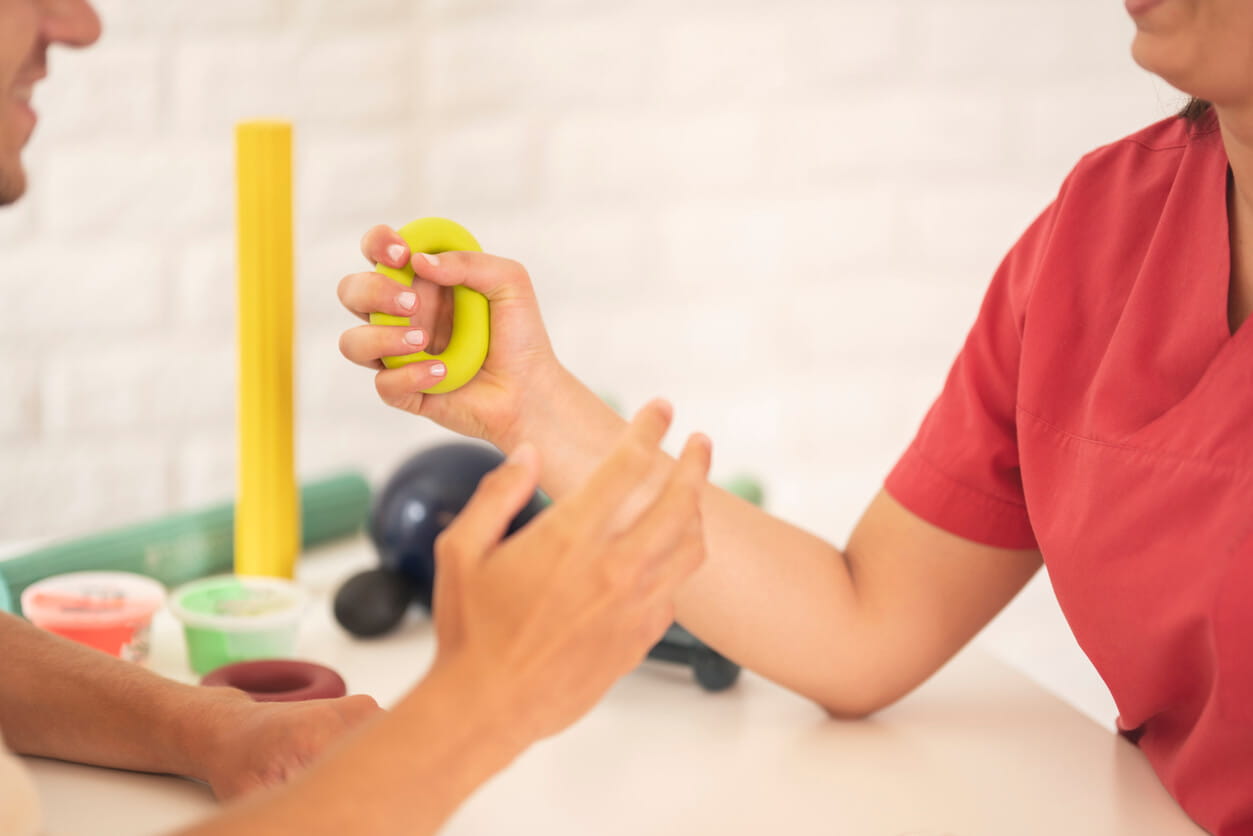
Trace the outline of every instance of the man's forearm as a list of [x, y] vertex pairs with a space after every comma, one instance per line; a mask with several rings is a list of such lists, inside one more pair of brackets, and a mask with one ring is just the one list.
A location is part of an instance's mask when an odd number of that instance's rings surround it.
[[305, 836], [352, 834], [356, 836], [421, 836], [434, 833], [475, 789], [510, 763], [531, 741], [507, 724], [511, 715], [506, 693], [495, 693], [454, 666], [437, 666], [394, 709], [368, 722], [291, 784], [254, 795], [228, 807], [222, 814], [184, 832], [179, 836], [250, 836], [254, 834], [299, 833]]
[[4, 650], [6, 672], [0, 679], [0, 726], [10, 747], [16, 752], [141, 771], [193, 775], [203, 759], [198, 750], [213, 744], [204, 734], [215, 725], [205, 715], [237, 700], [248, 700], [245, 694], [224, 689], [202, 689], [165, 679], [139, 666], [109, 656], [45, 632], [14, 616], [0, 613], [0, 645]]

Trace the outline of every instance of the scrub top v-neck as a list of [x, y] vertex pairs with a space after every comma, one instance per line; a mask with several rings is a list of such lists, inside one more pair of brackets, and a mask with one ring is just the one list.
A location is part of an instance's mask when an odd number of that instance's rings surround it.
[[1118, 703], [1120, 728], [1141, 747], [1166, 787], [1200, 825], [1223, 836], [1253, 833], [1253, 418], [1253, 325], [1247, 322], [1231, 334], [1227, 312], [1230, 259], [1227, 216], [1228, 160], [1217, 127], [1172, 118], [1087, 155], [1071, 173], [1058, 196], [1015, 245], [994, 277], [976, 321], [937, 401], [885, 484], [889, 493], [918, 516], [968, 540], [1009, 548], [1039, 548], [1068, 623]]

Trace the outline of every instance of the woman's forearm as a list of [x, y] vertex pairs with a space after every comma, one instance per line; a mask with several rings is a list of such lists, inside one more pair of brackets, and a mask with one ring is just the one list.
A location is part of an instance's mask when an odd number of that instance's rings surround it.
[[[1002, 608], [1042, 564], [1039, 552], [982, 546], [928, 524], [882, 491], [872, 501], [842, 550], [718, 488], [708, 484], [702, 493], [701, 510], [707, 553], [705, 564], [679, 589], [676, 598], [676, 618], [704, 641], [738, 663], [814, 701], [837, 716], [855, 717], [876, 711], [909, 692], [943, 664]], [[521, 412], [530, 418], [517, 430], [540, 446], [546, 463], [543, 488], [556, 498], [576, 487], [603, 457], [622, 420], [565, 370]]]
[[708, 541], [708, 560], [676, 597], [676, 618], [706, 643], [755, 672], [821, 704], [840, 715], [864, 714], [872, 700], [865, 653], [875, 639], [862, 610], [853, 574], [840, 550], [818, 537], [765, 512], [750, 503], [712, 485], [706, 489], [701, 507]]
[[[854, 579], [843, 554], [834, 546], [710, 484], [702, 494], [702, 516], [708, 554], [705, 564], [681, 589], [676, 600], [677, 619], [707, 643], [752, 670], [835, 710], [847, 702], [847, 713], [857, 713], [868, 699], [863, 672], [867, 647]], [[534, 398], [524, 412], [528, 420], [513, 429], [517, 435], [493, 440], [507, 450], [523, 438], [539, 445], [545, 464], [542, 488], [555, 499], [578, 487], [607, 453], [626, 422], [576, 378], [563, 370], [543, 396]]]

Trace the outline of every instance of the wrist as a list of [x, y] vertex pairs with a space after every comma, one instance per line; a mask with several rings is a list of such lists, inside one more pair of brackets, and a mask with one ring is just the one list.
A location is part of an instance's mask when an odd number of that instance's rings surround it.
[[422, 728], [439, 728], [444, 734], [439, 744], [432, 741], [432, 755], [438, 757], [438, 750], [443, 748], [447, 754], [439, 759], [449, 765], [457, 764], [458, 768], [449, 774], [450, 781], [459, 778], [467, 792], [507, 765], [534, 742], [517, 710], [519, 703], [515, 690], [505, 679], [463, 653], [440, 654], [425, 676], [392, 712], [401, 722], [413, 722]]
[[507, 454], [524, 442], [536, 444], [543, 460], [542, 488], [555, 499], [572, 487], [581, 483], [614, 444], [624, 425], [624, 420], [602, 399], [563, 366], [556, 364], [551, 374], [544, 375], [529, 386], [515, 412], [516, 418], [506, 426], [498, 437], [489, 440]]
[[224, 758], [233, 731], [239, 728], [247, 712], [255, 708], [256, 704], [245, 692], [232, 688], [211, 688], [187, 686], [191, 691], [177, 696], [175, 714], [171, 719], [169, 738], [172, 750], [173, 773], [209, 782], [215, 773], [215, 765]]
[[529, 375], [525, 386], [521, 387], [509, 410], [509, 420], [502, 422], [497, 430], [488, 434], [485, 439], [507, 454], [524, 442], [534, 441], [538, 433], [555, 420], [560, 420], [563, 408], [582, 385], [555, 358], [551, 364], [546, 364], [543, 371]]

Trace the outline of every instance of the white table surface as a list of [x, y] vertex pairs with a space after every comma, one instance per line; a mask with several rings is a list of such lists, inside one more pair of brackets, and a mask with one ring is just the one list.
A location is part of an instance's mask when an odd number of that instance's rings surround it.
[[[749, 673], [721, 695], [702, 692], [684, 668], [649, 662], [622, 680], [591, 713], [562, 736], [540, 743], [473, 797], [445, 828], [447, 834], [719, 834], [882, 834], [886, 836], [987, 836], [1080, 834], [1162, 836], [1201, 834], [1160, 785], [1139, 751], [983, 651], [967, 649], [913, 695], [865, 722], [833, 722], [817, 706]], [[56, 836], [163, 833], [212, 813], [216, 806], [206, 788], [190, 781], [27, 758], [42, 796], [49, 832]], [[343, 578], [374, 563], [367, 542], [355, 540], [305, 556], [298, 576], [315, 594], [315, 606], [303, 626], [299, 655], [337, 669], [354, 693], [369, 693], [389, 706], [423, 673], [433, 656], [430, 625], [415, 612], [398, 631], [380, 640], [355, 640], [336, 627], [329, 600]], [[164, 613], [154, 623], [152, 668], [176, 679], [193, 682], [177, 624]]]

